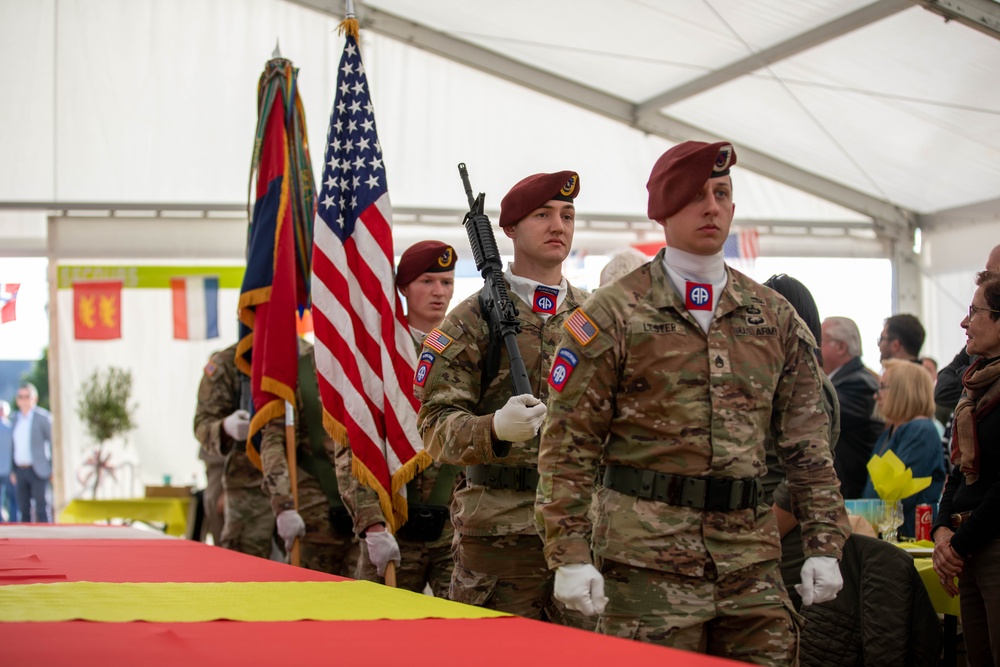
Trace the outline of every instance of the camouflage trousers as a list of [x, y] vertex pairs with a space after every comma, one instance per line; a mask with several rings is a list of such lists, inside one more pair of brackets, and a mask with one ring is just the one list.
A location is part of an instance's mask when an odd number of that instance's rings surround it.
[[272, 555], [272, 538], [275, 528], [275, 520], [270, 504], [269, 496], [259, 487], [235, 486], [227, 485], [224, 478], [225, 496], [224, 523], [222, 533], [221, 546], [228, 549], [267, 559]]
[[595, 630], [596, 619], [586, 617], [579, 613], [568, 609], [553, 597], [554, 571], [549, 570], [543, 555], [541, 539], [535, 535], [511, 535], [495, 537], [479, 537], [456, 534], [452, 547], [455, 563], [449, 593], [449, 598], [455, 601], [582, 629]]
[[793, 610], [782, 581], [777, 561], [767, 561], [722, 577], [708, 571], [702, 579], [606, 561], [602, 567], [608, 604], [598, 623], [597, 630], [604, 634], [719, 656], [759, 665], [797, 666], [801, 617]]
[[357, 566], [360, 550], [357, 538], [352, 534], [339, 534], [333, 528], [330, 521], [330, 508], [328, 499], [317, 481], [300, 469], [298, 490], [299, 506], [298, 512], [302, 517], [305, 524], [305, 534], [300, 540], [300, 566], [308, 569], [346, 577], [353, 577]]
[[[447, 599], [454, 565], [451, 547], [452, 530], [449, 526], [439, 539], [430, 542], [397, 538], [401, 557], [400, 565], [396, 569], [396, 583], [398, 588], [420, 593], [429, 585], [433, 596]], [[370, 561], [365, 541], [360, 539], [361, 551], [355, 579], [384, 583], [383, 577], [378, 576], [376, 568]]]

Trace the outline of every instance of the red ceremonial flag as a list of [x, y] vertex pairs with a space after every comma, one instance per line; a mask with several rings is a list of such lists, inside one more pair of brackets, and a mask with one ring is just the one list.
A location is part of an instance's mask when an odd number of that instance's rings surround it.
[[384, 515], [396, 528], [406, 521], [406, 500], [400, 492], [407, 482], [430, 463], [415, 426], [419, 403], [412, 392], [416, 356], [399, 295], [394, 287], [391, 211], [381, 148], [377, 137], [373, 109], [357, 40], [357, 22], [350, 18], [340, 25], [346, 36], [328, 139], [324, 171], [315, 224], [312, 292], [316, 358], [325, 427], [335, 441], [352, 449], [354, 476], [378, 493]]
[[299, 250], [305, 238], [311, 244], [311, 224], [303, 225], [302, 220], [311, 220], [314, 213], [313, 183], [309, 160], [301, 102], [294, 89], [297, 72], [286, 59], [276, 59], [269, 62], [259, 84], [258, 154], [255, 206], [249, 232], [246, 269], [239, 303], [240, 339], [237, 349], [237, 367], [251, 378], [254, 412], [250, 423], [247, 452], [253, 462], [259, 466], [259, 438], [254, 437], [267, 422], [285, 415], [285, 401], [294, 406], [298, 376], [297, 307], [308, 305], [308, 263]]
[[74, 316], [74, 337], [79, 340], [108, 340], [121, 338], [121, 281], [73, 282]]
[[10, 322], [16, 320], [16, 301], [17, 295], [20, 285], [19, 283], [8, 283], [0, 285], [0, 324]]

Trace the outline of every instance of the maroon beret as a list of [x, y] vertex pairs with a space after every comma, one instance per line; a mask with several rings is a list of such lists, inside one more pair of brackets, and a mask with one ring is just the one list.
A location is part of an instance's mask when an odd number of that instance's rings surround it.
[[561, 171], [554, 173], [542, 173], [529, 176], [514, 185], [501, 201], [501, 212], [499, 222], [501, 228], [515, 224], [535, 210], [551, 200], [573, 201], [580, 192], [580, 179], [575, 171]]
[[445, 272], [454, 270], [457, 257], [453, 247], [440, 241], [426, 240], [417, 243], [409, 247], [402, 255], [396, 271], [396, 287], [405, 287], [423, 273]]
[[697, 141], [688, 141], [673, 147], [664, 153], [654, 165], [647, 186], [649, 192], [647, 214], [651, 220], [662, 221], [674, 215], [692, 201], [697, 193], [709, 179], [727, 175], [731, 166], [737, 163], [736, 151], [729, 142], [706, 143]]

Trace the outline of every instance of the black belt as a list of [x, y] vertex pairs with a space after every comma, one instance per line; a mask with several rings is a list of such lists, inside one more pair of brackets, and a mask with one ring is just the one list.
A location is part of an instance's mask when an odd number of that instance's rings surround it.
[[736, 479], [705, 477], [690, 477], [624, 466], [612, 465], [607, 468], [604, 479], [604, 486], [631, 496], [663, 502], [671, 505], [716, 511], [728, 511], [754, 508], [763, 497], [762, 486], [758, 478]]
[[508, 466], [495, 464], [484, 464], [480, 465], [467, 466], [466, 471], [467, 478], [471, 483], [495, 489], [510, 489], [518, 491], [535, 491], [539, 478], [537, 470], [532, 468]]
[[950, 521], [952, 530], [957, 531], [961, 526], [964, 522], [968, 520], [971, 514], [971, 510], [966, 512], [950, 514]]

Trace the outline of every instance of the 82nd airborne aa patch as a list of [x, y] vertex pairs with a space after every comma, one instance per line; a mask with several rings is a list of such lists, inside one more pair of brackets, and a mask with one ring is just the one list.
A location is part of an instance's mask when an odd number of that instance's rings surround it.
[[424, 386], [432, 366], [436, 358], [433, 353], [424, 351], [421, 355], [419, 362], [415, 372], [414, 380], [414, 384], [421, 387]]
[[558, 352], [552, 366], [548, 380], [549, 385], [557, 391], [561, 392], [569, 379], [578, 362], [578, 356], [566, 348], [562, 348]]

